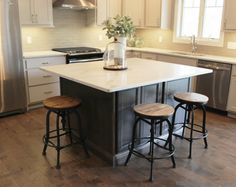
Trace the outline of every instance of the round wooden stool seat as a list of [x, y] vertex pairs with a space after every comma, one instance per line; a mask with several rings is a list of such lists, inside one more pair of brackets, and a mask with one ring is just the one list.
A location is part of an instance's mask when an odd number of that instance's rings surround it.
[[174, 112], [174, 108], [170, 106], [165, 104], [156, 103], [153, 103], [149, 104], [142, 104], [134, 106], [134, 112], [138, 115], [147, 118], [152, 118], [150, 119], [157, 118], [167, 118], [173, 114]]
[[185, 92], [183, 93], [177, 93], [174, 95], [174, 99], [179, 102], [184, 102], [188, 104], [206, 104], [208, 102], [209, 98], [206, 96], [201, 94], [190, 92]]
[[81, 100], [79, 99], [74, 98], [66, 96], [54, 96], [56, 97], [52, 97], [47, 99], [43, 101], [44, 106], [49, 109], [55, 109], [60, 110], [61, 108], [61, 110], [77, 108], [81, 104]]

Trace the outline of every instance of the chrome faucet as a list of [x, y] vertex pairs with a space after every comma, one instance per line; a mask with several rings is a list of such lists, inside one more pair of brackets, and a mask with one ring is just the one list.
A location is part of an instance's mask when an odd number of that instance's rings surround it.
[[196, 53], [197, 49], [197, 44], [195, 35], [192, 35], [191, 38], [192, 49], [192, 53]]

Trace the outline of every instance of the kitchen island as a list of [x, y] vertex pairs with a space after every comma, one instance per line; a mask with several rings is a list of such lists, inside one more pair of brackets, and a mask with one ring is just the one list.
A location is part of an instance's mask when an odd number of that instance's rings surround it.
[[[61, 94], [81, 98], [83, 103], [80, 109], [83, 126], [87, 135], [87, 141], [90, 149], [109, 162], [114, 165], [121, 163], [126, 158], [128, 146], [131, 139], [132, 126], [135, 119], [132, 109], [134, 105], [142, 103], [163, 102], [175, 106], [175, 103], [172, 97], [175, 92], [182, 91], [189, 91], [190, 77], [213, 72], [211, 70], [188, 66], [173, 64], [158, 61], [133, 58], [127, 59], [128, 69], [121, 71], [114, 71], [104, 70], [102, 61], [83, 63], [50, 66], [42, 67], [41, 69], [60, 76]], [[138, 136], [143, 136], [149, 132], [148, 126], [141, 126], [138, 130]], [[163, 129], [159, 129], [157, 133], [165, 135], [167, 132], [164, 124]], [[76, 127], [76, 122], [72, 120], [73, 127]], [[182, 114], [178, 114], [179, 119]]]

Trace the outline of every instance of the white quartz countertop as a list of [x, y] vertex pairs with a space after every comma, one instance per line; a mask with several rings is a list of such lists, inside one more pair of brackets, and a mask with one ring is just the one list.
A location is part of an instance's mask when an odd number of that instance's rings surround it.
[[149, 60], [136, 58], [127, 59], [128, 69], [119, 71], [104, 70], [103, 68], [104, 62], [100, 61], [85, 63], [68, 64], [49, 66], [41, 67], [41, 69], [60, 76], [61, 77], [68, 79], [99, 90], [106, 92], [113, 92], [154, 84], [169, 81], [185, 78], [208, 73], [212, 73], [212, 70], [190, 66], [180, 65], [162, 62], [153, 60]]
[[53, 51], [48, 50], [50, 51], [41, 51], [25, 52], [23, 54], [23, 58], [34, 58], [43, 57], [58, 56], [63, 56], [67, 54], [65, 53]]
[[165, 49], [151, 48], [146, 48], [144, 47], [142, 48], [128, 47], [127, 50], [134, 51], [146, 52], [160, 54], [174, 56], [178, 56], [188, 58], [204, 60], [216, 62], [227, 63], [232, 64], [236, 64], [236, 58], [229, 57], [225, 56], [212, 55], [200, 53], [196, 53], [194, 54], [190, 52], [180, 51], [169, 50]]

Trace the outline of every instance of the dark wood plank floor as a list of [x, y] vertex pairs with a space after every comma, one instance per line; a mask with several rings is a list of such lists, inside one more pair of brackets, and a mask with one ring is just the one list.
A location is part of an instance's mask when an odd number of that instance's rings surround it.
[[35, 187], [54, 186], [58, 187], [67, 186], [142, 186], [174, 187], [176, 186], [187, 187], [236, 187], [236, 120], [208, 112], [207, 120], [207, 124], [209, 132], [209, 147], [206, 151], [201, 140], [194, 143], [193, 152], [193, 157], [191, 160], [187, 159], [188, 153], [188, 144], [178, 139], [174, 141], [177, 150], [176, 155], [177, 168], [172, 169], [170, 160], [161, 160], [155, 163], [154, 176], [154, 183], [147, 182], [149, 171], [149, 163], [142, 159], [132, 159], [127, 167], [121, 166], [113, 169], [100, 159], [93, 155], [88, 160], [80, 146], [77, 146], [66, 150], [62, 150], [61, 166], [60, 170], [55, 169], [56, 158], [55, 150], [49, 149], [46, 157], [42, 156], [41, 153], [43, 146], [42, 141], [42, 137], [44, 133], [44, 126], [45, 110], [41, 108], [29, 112], [25, 114], [18, 115], [2, 118], [0, 118], [0, 187]]

